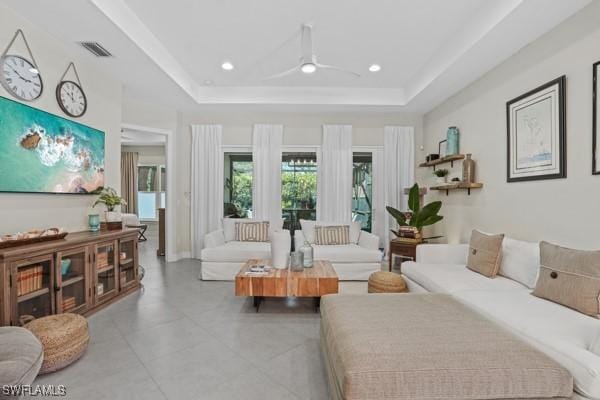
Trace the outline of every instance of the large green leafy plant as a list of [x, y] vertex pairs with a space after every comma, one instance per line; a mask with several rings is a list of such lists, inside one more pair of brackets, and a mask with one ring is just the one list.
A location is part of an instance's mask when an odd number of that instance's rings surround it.
[[[410, 226], [415, 228], [420, 231], [425, 226], [432, 225], [442, 220], [444, 217], [438, 214], [442, 206], [442, 201], [435, 201], [421, 207], [420, 202], [420, 190], [418, 184], [414, 184], [409, 193], [408, 205], [410, 212], [403, 212], [387, 205], [386, 209], [397, 222], [399, 226]], [[398, 236], [398, 232], [392, 230], [392, 232]]]
[[102, 189], [99, 197], [92, 206], [94, 207], [99, 204], [104, 204], [109, 212], [112, 212], [116, 206], [121, 205], [126, 205], [127, 203], [123, 198], [119, 196], [115, 190], [109, 187]]

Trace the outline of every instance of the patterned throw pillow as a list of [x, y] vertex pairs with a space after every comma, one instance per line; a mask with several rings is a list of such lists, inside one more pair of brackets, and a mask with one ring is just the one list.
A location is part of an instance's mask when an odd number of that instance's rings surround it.
[[505, 234], [493, 235], [488, 235], [473, 229], [471, 237], [467, 265], [468, 268], [489, 278], [494, 278], [499, 271], [502, 258], [502, 245]]
[[350, 225], [342, 225], [340, 226], [315, 226], [315, 245], [344, 245], [350, 243]]
[[235, 222], [235, 241], [260, 242], [267, 242], [269, 239], [269, 221], [263, 221], [259, 222]]

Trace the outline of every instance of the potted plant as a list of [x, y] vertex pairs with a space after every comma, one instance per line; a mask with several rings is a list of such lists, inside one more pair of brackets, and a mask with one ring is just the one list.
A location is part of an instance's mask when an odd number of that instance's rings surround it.
[[[418, 184], [414, 184], [414, 186], [410, 189], [409, 194], [408, 204], [410, 212], [402, 212], [388, 205], [386, 209], [389, 213], [396, 221], [400, 227], [413, 227], [416, 231], [420, 233], [423, 227], [435, 224], [443, 219], [443, 216], [438, 214], [442, 206], [442, 201], [435, 201], [421, 207], [420, 203], [419, 194], [420, 193]], [[392, 231], [396, 236], [400, 237], [400, 232], [392, 230]]]
[[94, 207], [99, 204], [104, 204], [107, 210], [105, 213], [106, 222], [117, 222], [121, 221], [121, 213], [115, 211], [115, 207], [121, 205], [127, 205], [126, 201], [121, 197], [120, 197], [114, 189], [107, 187], [102, 190], [99, 197], [92, 206]]
[[447, 177], [449, 173], [450, 172], [446, 169], [437, 169], [439, 170], [435, 170], [433, 173], [437, 178], [437, 182], [441, 184], [446, 183], [447, 183]]

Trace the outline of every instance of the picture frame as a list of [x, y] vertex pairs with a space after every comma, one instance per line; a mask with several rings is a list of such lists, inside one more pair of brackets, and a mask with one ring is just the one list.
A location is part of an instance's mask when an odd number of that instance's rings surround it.
[[507, 182], [514, 182], [566, 178], [566, 103], [565, 99], [566, 77], [563, 75], [521, 95], [507, 102], [506, 106], [507, 120]]
[[592, 147], [593, 151], [592, 156], [592, 175], [600, 175], [600, 137], [599, 139], [600, 131], [600, 102], [598, 98], [600, 91], [600, 61], [593, 64], [593, 122], [593, 130]]

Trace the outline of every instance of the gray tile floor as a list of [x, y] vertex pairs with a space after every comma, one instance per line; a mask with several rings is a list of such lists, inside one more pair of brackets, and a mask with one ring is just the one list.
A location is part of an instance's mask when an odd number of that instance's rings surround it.
[[[235, 297], [232, 282], [205, 282], [198, 280], [199, 263], [192, 259], [168, 264], [156, 257], [156, 230], [152, 226], [147, 233], [148, 241], [140, 244], [140, 260], [146, 271], [143, 289], [89, 317], [91, 342], [87, 351], [80, 360], [63, 370], [37, 378], [36, 384], [64, 384], [68, 390], [66, 398], [83, 400], [186, 399], [269, 400], [328, 399], [328, 391], [319, 348], [319, 315], [315, 313], [312, 300], [284, 299], [266, 299], [257, 315], [250, 299]], [[366, 283], [342, 284], [341, 291], [366, 292]]]

